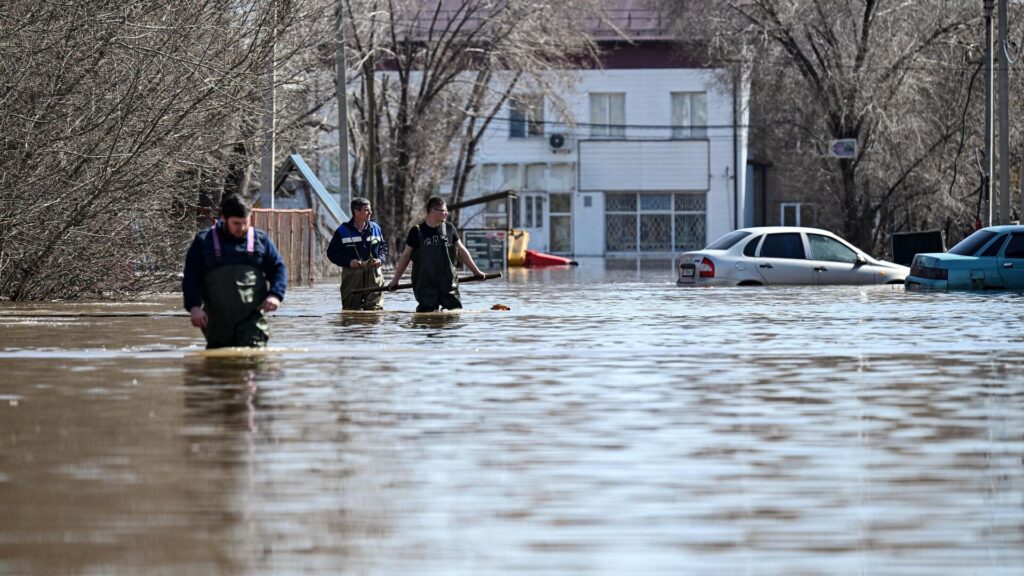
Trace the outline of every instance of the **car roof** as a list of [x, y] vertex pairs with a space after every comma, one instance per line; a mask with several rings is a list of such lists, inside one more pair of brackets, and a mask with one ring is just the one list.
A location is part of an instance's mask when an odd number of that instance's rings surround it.
[[821, 233], [833, 235], [837, 235], [835, 233], [827, 230], [807, 227], [789, 226], [764, 226], [762, 227], [751, 227], [738, 229], [738, 231], [744, 231], [753, 234], [768, 232], [802, 232]]
[[997, 233], [1016, 232], [1024, 232], [1024, 225], [1017, 225], [1011, 224], [1009, 225], [1004, 225], [990, 226], [982, 229], [990, 231]]

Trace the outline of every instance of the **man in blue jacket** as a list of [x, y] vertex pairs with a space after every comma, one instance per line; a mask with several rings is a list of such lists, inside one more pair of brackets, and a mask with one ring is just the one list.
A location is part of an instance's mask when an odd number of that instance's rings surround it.
[[372, 209], [369, 199], [361, 197], [354, 197], [351, 202], [352, 218], [338, 227], [333, 236], [328, 248], [327, 255], [331, 262], [343, 269], [340, 290], [343, 310], [379, 310], [383, 308], [382, 292], [353, 294], [356, 289], [384, 287], [384, 282], [381, 267], [388, 254], [388, 248], [378, 224], [370, 220]]
[[185, 309], [189, 311], [192, 325], [203, 330], [208, 349], [234, 346], [249, 347], [264, 347], [269, 337], [269, 324], [265, 315], [278, 309], [285, 293], [287, 282], [286, 267], [275, 245], [265, 232], [250, 225], [251, 206], [238, 196], [231, 195], [222, 199], [220, 219], [211, 228], [201, 231], [196, 235], [187, 253], [182, 284]]

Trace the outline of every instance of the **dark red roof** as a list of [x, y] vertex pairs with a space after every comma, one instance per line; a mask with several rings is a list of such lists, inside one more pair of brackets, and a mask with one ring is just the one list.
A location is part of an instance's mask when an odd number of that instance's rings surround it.
[[650, 8], [648, 2], [644, 0], [605, 0], [604, 5], [609, 22], [592, 22], [588, 27], [592, 36], [598, 41], [621, 40], [623, 34], [632, 41], [655, 40], [668, 40], [673, 38], [671, 31], [671, 24], [661, 11]]
[[[586, 28], [596, 41], [622, 41], [627, 39], [635, 41], [672, 39], [671, 24], [660, 11], [650, 8], [646, 0], [603, 0], [606, 18], [593, 18], [586, 22]], [[462, 21], [463, 31], [475, 29], [485, 23], [486, 9], [467, 8], [464, 0], [439, 0], [440, 6], [432, 2], [415, 3], [404, 5], [407, 15], [398, 14], [395, 19], [408, 25], [410, 38], [420, 41], [426, 40], [431, 30], [439, 34], [454, 21]], [[472, 10], [476, 12], [466, 20], [465, 10]], [[404, 7], [400, 2], [396, 7], [400, 10]]]

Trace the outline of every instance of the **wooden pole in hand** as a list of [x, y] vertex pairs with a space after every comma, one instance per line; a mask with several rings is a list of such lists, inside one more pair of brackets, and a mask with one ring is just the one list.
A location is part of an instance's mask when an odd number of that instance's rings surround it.
[[[494, 273], [486, 273], [483, 277], [471, 276], [460, 277], [457, 282], [462, 283], [502, 278], [502, 272], [496, 272]], [[362, 294], [389, 291], [387, 286], [381, 287], [365, 288], [353, 290], [352, 294]], [[397, 285], [396, 290], [412, 288], [414, 284], [410, 283], [405, 283]]]

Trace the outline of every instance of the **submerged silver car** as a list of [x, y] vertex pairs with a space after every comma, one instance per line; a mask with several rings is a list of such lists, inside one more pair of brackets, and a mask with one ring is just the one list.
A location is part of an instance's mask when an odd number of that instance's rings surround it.
[[800, 227], [759, 227], [734, 230], [701, 250], [684, 253], [681, 257], [677, 286], [731, 286], [797, 284], [845, 285], [902, 284], [909, 271], [907, 267], [873, 258], [832, 233], [824, 230]]

